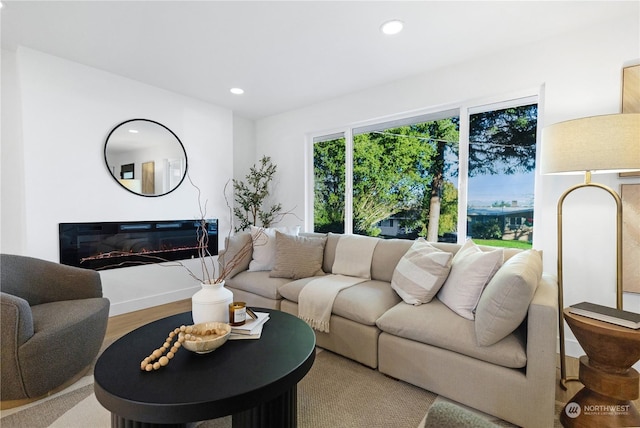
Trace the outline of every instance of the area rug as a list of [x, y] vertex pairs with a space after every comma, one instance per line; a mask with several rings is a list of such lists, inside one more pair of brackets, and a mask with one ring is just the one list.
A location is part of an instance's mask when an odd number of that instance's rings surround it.
[[[376, 428], [399, 427], [416, 428], [420, 427], [430, 406], [437, 400], [444, 399], [428, 391], [388, 377], [379, 372], [325, 350], [319, 350], [313, 367], [298, 386], [298, 426], [302, 428]], [[110, 413], [99, 404], [93, 392], [93, 376], [87, 376], [75, 384], [57, 394], [25, 406], [1, 412], [0, 425], [4, 428], [110, 428]], [[196, 428], [231, 428], [231, 417], [199, 422]], [[508, 427], [514, 426], [503, 421], [487, 417], [499, 426]]]

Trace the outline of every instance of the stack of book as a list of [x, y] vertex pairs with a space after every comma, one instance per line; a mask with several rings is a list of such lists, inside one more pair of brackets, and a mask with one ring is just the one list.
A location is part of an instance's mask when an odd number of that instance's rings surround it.
[[269, 318], [269, 314], [261, 312], [254, 312], [257, 318], [247, 317], [245, 324], [238, 326], [233, 326], [228, 340], [255, 339], [260, 338], [263, 326]]
[[633, 329], [640, 329], [640, 314], [626, 311], [586, 302], [582, 302], [582, 303], [571, 305], [569, 309], [569, 312], [579, 315], [610, 323]]

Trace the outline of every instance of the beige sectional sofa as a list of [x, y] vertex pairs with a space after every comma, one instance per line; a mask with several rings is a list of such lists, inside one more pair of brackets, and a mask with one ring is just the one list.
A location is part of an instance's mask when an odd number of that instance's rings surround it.
[[[520, 426], [533, 427], [553, 426], [555, 394], [557, 304], [557, 282], [553, 276], [541, 273], [541, 257], [532, 251], [500, 249], [500, 264], [492, 271], [491, 280], [480, 296], [474, 319], [469, 319], [447, 306], [443, 290], [447, 287], [449, 278], [460, 275], [463, 264], [454, 257], [463, 246], [458, 244], [436, 243], [422, 244], [452, 254], [447, 270], [449, 274], [437, 295], [427, 296], [428, 304], [408, 304], [406, 292], [397, 289], [401, 283], [400, 267], [417, 243], [407, 240], [362, 237], [372, 250], [368, 275], [338, 292], [331, 308], [328, 332], [316, 331], [318, 346], [345, 356], [395, 378], [400, 379]], [[301, 234], [294, 243], [288, 235], [279, 235], [269, 250], [276, 253], [272, 270], [250, 270], [251, 254], [237, 265], [226, 280], [226, 285], [234, 294], [234, 299], [245, 301], [252, 306], [272, 308], [299, 315], [303, 290], [319, 278], [326, 281], [337, 277], [335, 270], [344, 277], [345, 263], [337, 264], [336, 259], [363, 258], [359, 251], [345, 245], [350, 235], [328, 234]], [[251, 233], [243, 232], [228, 239], [219, 259], [223, 262], [244, 246], [252, 242]], [[315, 244], [315, 255], [306, 257], [300, 249], [305, 240]], [[304, 271], [313, 272], [312, 263], [321, 263], [320, 276], [304, 277]], [[478, 246], [479, 257], [498, 249]], [[285, 236], [294, 247], [284, 250]], [[303, 273], [295, 272], [295, 263], [301, 264]], [[264, 253], [266, 248], [254, 246], [254, 251]], [[318, 241], [323, 241], [319, 251]]]

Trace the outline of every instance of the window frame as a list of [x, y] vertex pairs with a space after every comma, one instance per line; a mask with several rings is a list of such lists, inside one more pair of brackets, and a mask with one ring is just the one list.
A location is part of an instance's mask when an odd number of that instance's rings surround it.
[[458, 243], [463, 243], [467, 234], [468, 183], [470, 115], [530, 104], [537, 104], [536, 155], [536, 168], [534, 172], [534, 224], [538, 224], [537, 219], [540, 211], [539, 176], [540, 139], [542, 126], [544, 85], [534, 90], [525, 90], [505, 96], [487, 97], [460, 103], [418, 110], [349, 124], [328, 130], [308, 133], [306, 137], [305, 153], [306, 159], [305, 208], [305, 230], [313, 233], [314, 217], [314, 174], [313, 167], [314, 143], [341, 136], [345, 138], [345, 216], [344, 234], [353, 234], [353, 136], [357, 134], [390, 127], [422, 122], [455, 116], [459, 117], [458, 189], [458, 218], [457, 229]]

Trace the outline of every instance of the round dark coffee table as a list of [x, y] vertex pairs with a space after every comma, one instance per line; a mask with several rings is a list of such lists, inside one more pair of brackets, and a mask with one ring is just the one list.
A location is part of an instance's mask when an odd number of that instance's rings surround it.
[[140, 362], [154, 350], [160, 347], [170, 331], [179, 326], [193, 324], [190, 311], [150, 323], [127, 334], [108, 347], [97, 360], [94, 372], [94, 387], [97, 400], [112, 413], [112, 427], [134, 426], [139, 427], [163, 425], [184, 426], [189, 423], [231, 415], [233, 427], [267, 426], [280, 427], [297, 427], [297, 384], [309, 371], [315, 359], [315, 333], [306, 323], [292, 315], [276, 310], [256, 309], [261, 312], [270, 312], [270, 318], [263, 327], [261, 339], [230, 340], [212, 353], [201, 355], [181, 349], [166, 367], [150, 372], [140, 371]]

